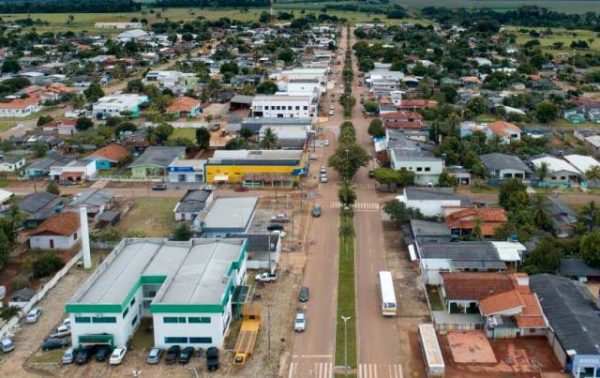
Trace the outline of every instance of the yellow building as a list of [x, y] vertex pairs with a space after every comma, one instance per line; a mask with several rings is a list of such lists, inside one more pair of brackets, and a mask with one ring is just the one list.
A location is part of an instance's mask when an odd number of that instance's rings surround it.
[[251, 187], [275, 186], [279, 187], [284, 186], [292, 187], [294, 183], [299, 182], [301, 176], [308, 172], [308, 160], [302, 150], [236, 150], [232, 151], [218, 150], [205, 166], [205, 172], [206, 182], [210, 184], [227, 183], [240, 184]]

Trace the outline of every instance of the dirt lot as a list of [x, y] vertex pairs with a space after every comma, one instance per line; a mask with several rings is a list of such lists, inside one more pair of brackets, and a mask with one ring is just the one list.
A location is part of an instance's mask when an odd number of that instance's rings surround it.
[[124, 232], [136, 232], [141, 233], [147, 237], [170, 237], [175, 222], [173, 210], [179, 199], [169, 197], [158, 200], [150, 197], [134, 198], [134, 205], [130, 211], [120, 220], [117, 227]]
[[446, 366], [446, 376], [457, 376], [465, 378], [486, 377], [513, 377], [517, 376], [530, 377], [541, 377], [541, 371], [551, 373], [560, 373], [561, 368], [545, 338], [541, 337], [533, 337], [510, 339], [489, 340], [498, 363], [463, 364], [455, 363], [453, 359], [447, 335], [438, 335]]

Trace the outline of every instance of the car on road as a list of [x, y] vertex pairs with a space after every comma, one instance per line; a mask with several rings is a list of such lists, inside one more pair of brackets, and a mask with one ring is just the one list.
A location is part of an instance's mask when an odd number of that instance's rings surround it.
[[190, 346], [182, 349], [182, 350], [179, 357], [179, 363], [182, 364], [187, 364], [190, 360], [192, 357], [194, 353], [194, 348]]
[[245, 186], [241, 185], [239, 186], [238, 186], [233, 190], [236, 192], [245, 192], [249, 191], [249, 188]]
[[52, 338], [58, 338], [65, 337], [71, 335], [71, 330], [69, 326], [61, 325], [55, 329], [49, 336]]
[[75, 347], [69, 347], [64, 353], [62, 359], [62, 364], [70, 364], [74, 362], [77, 354], [77, 349], [73, 348]]
[[369, 178], [373, 178], [375, 177], [375, 173], [374, 170], [369, 170], [368, 172], [368, 176]]
[[327, 172], [327, 168], [324, 166], [320, 166], [320, 170], [319, 170], [321, 174], [326, 174]]
[[163, 191], [167, 190], [167, 184], [165, 183], [157, 183], [153, 185], [152, 190], [157, 191]]
[[207, 370], [209, 371], [218, 370], [219, 366], [219, 352], [218, 348], [214, 347], [209, 347], [206, 352], [207, 364]]
[[304, 332], [306, 328], [306, 315], [301, 311], [297, 311], [296, 315], [295, 320], [294, 330], [297, 332]]
[[285, 231], [281, 230], [274, 230], [270, 232], [272, 233], [270, 234], [274, 235], [278, 235], [281, 239], [285, 238], [286, 234]]
[[326, 183], [328, 182], [328, 178], [327, 175], [321, 175], [320, 180], [321, 183]]
[[309, 288], [307, 287], [301, 287], [299, 294], [299, 301], [302, 302], [307, 302], [309, 298]]
[[110, 356], [109, 360], [109, 364], [112, 365], [120, 365], [123, 360], [125, 356], [127, 349], [126, 347], [117, 347], [119, 348], [115, 348]]
[[35, 307], [29, 311], [26, 317], [26, 323], [28, 324], [32, 324], [37, 322], [41, 316], [42, 310], [40, 307]]
[[318, 157], [314, 154], [309, 154], [309, 160], [316, 160], [317, 158]]
[[107, 360], [111, 354], [112, 350], [112, 348], [108, 345], [103, 345], [99, 347], [98, 348], [96, 354], [96, 360], [100, 362], [103, 362]]
[[275, 273], [271, 273], [265, 272], [255, 276], [255, 280], [261, 282], [273, 282], [277, 280], [277, 274]]
[[15, 344], [11, 338], [7, 337], [0, 339], [0, 350], [4, 353], [8, 353], [15, 349]]
[[46, 351], [64, 348], [70, 344], [70, 340], [65, 338], [48, 338], [42, 343], [41, 347], [42, 351]]
[[286, 213], [275, 213], [271, 218], [271, 222], [274, 223], [287, 223], [290, 221]]
[[312, 216], [315, 217], [320, 217], [321, 215], [321, 206], [317, 204], [313, 206], [312, 211]]
[[147, 357], [146, 362], [149, 364], [158, 364], [160, 361], [162, 357], [163, 353], [163, 349], [155, 347], [150, 350], [150, 351]]
[[329, 140], [325, 139], [323, 143], [324, 143], [324, 146], [329, 146], [330, 144]]
[[94, 346], [87, 346], [83, 348], [79, 350], [78, 349], [77, 355], [75, 359], [75, 363], [78, 365], [82, 365], [86, 364], [90, 360], [96, 349]]
[[166, 354], [166, 363], [169, 364], [174, 364], [177, 360], [181, 351], [181, 349], [179, 345], [174, 345], [170, 347], [169, 347]]
[[330, 116], [334, 116], [335, 115], [335, 111], [333, 110], [329, 110], [328, 115]]

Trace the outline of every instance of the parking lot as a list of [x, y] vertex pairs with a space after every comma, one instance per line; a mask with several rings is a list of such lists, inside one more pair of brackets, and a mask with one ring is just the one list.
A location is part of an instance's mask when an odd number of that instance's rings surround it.
[[[68, 377], [115, 377], [136, 376], [139, 372], [146, 377], [186, 377], [203, 376], [207, 373], [205, 353], [200, 357], [194, 356], [188, 364], [167, 365], [164, 356], [158, 365], [147, 365], [146, 360], [148, 352], [153, 345], [153, 335], [147, 324], [139, 327], [131, 347], [128, 351], [122, 364], [117, 366], [111, 366], [106, 362], [97, 362], [94, 357], [85, 365], [61, 365], [64, 349], [42, 352], [39, 346], [48, 335], [65, 318], [64, 305], [90, 273], [74, 267], [57, 285], [40, 304], [44, 311], [38, 322], [32, 325], [22, 325], [14, 337], [16, 348], [0, 366], [1, 376], [16, 377], [34, 377], [45, 376]], [[262, 306], [262, 322], [254, 352], [244, 366], [233, 366], [233, 351], [240, 322], [232, 322], [230, 333], [225, 346], [220, 352], [220, 369], [210, 375], [216, 377], [238, 377], [279, 376], [289, 358], [293, 336], [293, 324], [298, 294], [302, 280], [302, 271], [294, 269], [288, 270], [283, 268], [278, 271], [278, 280], [274, 283], [256, 283], [255, 292], [261, 296], [252, 300]], [[287, 235], [285, 239], [282, 264], [287, 267], [289, 254], [296, 255], [299, 248], [310, 207], [305, 203], [304, 210], [300, 212], [299, 197], [288, 191], [282, 191], [277, 198], [264, 198], [258, 207], [256, 223], [257, 227], [263, 227], [269, 224], [271, 215], [277, 212], [284, 212], [294, 219], [285, 225]], [[255, 271], [248, 271], [249, 284], [253, 285]], [[286, 195], [291, 194], [289, 201]]]

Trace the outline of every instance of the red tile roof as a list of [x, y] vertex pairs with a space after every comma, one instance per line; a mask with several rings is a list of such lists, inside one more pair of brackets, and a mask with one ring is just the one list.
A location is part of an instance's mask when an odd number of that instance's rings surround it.
[[70, 212], [63, 212], [55, 215], [46, 220], [31, 233], [30, 236], [41, 235], [52, 235], [69, 236], [74, 234], [78, 230], [80, 226], [78, 213]]
[[454, 300], [480, 300], [488, 296], [509, 291], [513, 289], [513, 283], [510, 277], [505, 273], [440, 273], [442, 277], [446, 298]]
[[20, 99], [15, 99], [9, 102], [1, 103], [0, 104], [0, 109], [24, 109], [32, 105], [38, 105], [40, 100], [39, 97], [26, 97], [28, 98]]
[[116, 163], [121, 162], [127, 159], [129, 155], [129, 151], [124, 146], [117, 144], [111, 144], [97, 150], [89, 156], [95, 158], [102, 158]]
[[485, 316], [495, 315], [496, 314], [523, 306], [516, 290], [511, 290], [506, 292], [498, 294], [492, 295], [488, 297], [482, 299], [479, 304], [480, 312]]
[[189, 97], [185, 96], [181, 96], [176, 98], [167, 109], [167, 113], [189, 112], [191, 109], [200, 105], [200, 101], [194, 98]]
[[433, 107], [437, 106], [437, 101], [426, 99], [402, 99], [400, 105], [397, 106], [398, 110], [399, 109], [422, 108]]
[[385, 113], [380, 116], [383, 120], [404, 119], [421, 119], [423, 118], [421, 114], [417, 112], [413, 112], [407, 111], [409, 112], [397, 112]]
[[519, 127], [511, 123], [504, 121], [496, 121], [488, 125], [488, 129], [494, 133], [495, 134], [503, 136], [510, 136], [511, 133], [516, 132], [520, 132], [521, 130]]
[[483, 236], [493, 236], [497, 228], [507, 222], [507, 218], [506, 211], [502, 208], [466, 208], [452, 213], [445, 217], [445, 222], [448, 226], [451, 229], [472, 230], [477, 225], [477, 219], [481, 220], [480, 228]]

